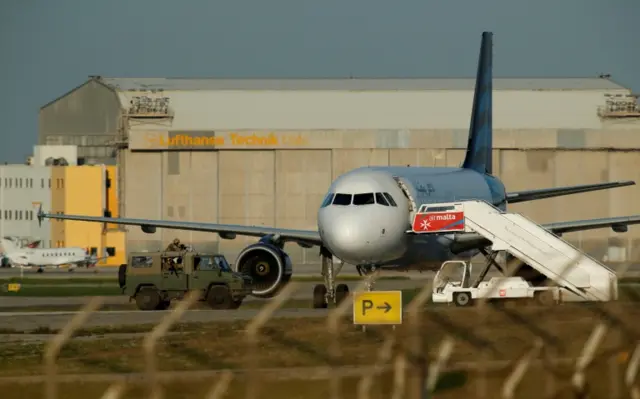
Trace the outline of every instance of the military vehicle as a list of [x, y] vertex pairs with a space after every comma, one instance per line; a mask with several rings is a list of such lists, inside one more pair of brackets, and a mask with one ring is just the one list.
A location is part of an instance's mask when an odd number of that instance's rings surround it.
[[206, 301], [212, 309], [238, 309], [245, 297], [250, 294], [252, 281], [251, 277], [233, 272], [226, 259], [223, 255], [183, 251], [179, 252], [169, 251], [143, 252], [129, 254], [129, 263], [120, 266], [118, 272], [118, 283], [124, 294], [135, 300], [139, 310], [165, 310], [169, 307], [172, 300], [182, 299], [188, 291], [199, 290], [202, 294], [200, 301]]

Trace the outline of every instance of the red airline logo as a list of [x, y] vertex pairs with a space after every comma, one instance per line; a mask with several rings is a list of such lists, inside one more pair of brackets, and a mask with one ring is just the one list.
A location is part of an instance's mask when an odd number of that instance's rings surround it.
[[447, 212], [445, 213], [419, 213], [414, 217], [413, 228], [413, 232], [428, 232], [451, 231], [464, 231], [464, 212]]

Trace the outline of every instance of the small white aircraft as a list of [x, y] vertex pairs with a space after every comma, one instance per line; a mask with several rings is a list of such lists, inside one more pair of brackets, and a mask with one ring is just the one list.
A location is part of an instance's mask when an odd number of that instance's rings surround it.
[[85, 249], [78, 247], [54, 248], [40, 248], [20, 247], [14, 240], [9, 237], [3, 237], [2, 244], [5, 255], [9, 260], [12, 266], [27, 267], [38, 267], [37, 273], [43, 273], [44, 267], [49, 266], [59, 267], [62, 265], [70, 265], [69, 271], [73, 270], [78, 266], [92, 267], [96, 265], [98, 261], [105, 258], [98, 258], [94, 255], [88, 255]]

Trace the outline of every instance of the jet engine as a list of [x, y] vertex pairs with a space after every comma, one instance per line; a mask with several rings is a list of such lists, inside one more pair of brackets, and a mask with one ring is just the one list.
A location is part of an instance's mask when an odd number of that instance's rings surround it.
[[235, 271], [249, 276], [253, 279], [253, 284], [252, 295], [261, 298], [269, 298], [275, 296], [282, 287], [290, 280], [292, 273], [292, 264], [289, 256], [284, 250], [273, 244], [260, 240], [262, 241], [251, 245], [244, 249], [238, 256], [234, 265]]

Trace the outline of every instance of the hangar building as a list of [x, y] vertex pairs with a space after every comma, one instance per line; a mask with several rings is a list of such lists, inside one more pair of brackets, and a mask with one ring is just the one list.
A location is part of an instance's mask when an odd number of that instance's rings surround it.
[[[298, 79], [271, 80], [255, 79], [114, 78], [92, 77], [85, 83], [40, 109], [39, 144], [78, 145], [78, 155], [85, 163], [118, 163], [119, 214], [129, 217], [273, 226], [302, 229], [316, 229], [316, 211], [332, 179], [354, 167], [373, 165], [459, 166], [466, 148], [474, 79]], [[629, 90], [606, 77], [591, 78], [494, 79], [494, 172], [504, 180], [509, 191], [627, 179], [639, 180], [640, 112]], [[540, 222], [639, 214], [640, 186], [513, 205], [512, 209]], [[148, 235], [133, 227], [127, 230], [127, 251], [163, 248], [175, 236], [192, 243], [197, 249], [220, 250], [233, 261], [240, 250], [254, 239], [221, 240], [209, 233], [162, 230]], [[640, 227], [631, 228], [628, 233], [615, 235], [607, 229], [571, 234], [566, 237], [597, 257], [615, 261], [640, 258], [632, 241], [640, 236]], [[306, 250], [293, 246], [287, 248], [294, 262], [318, 263], [317, 249]]]

